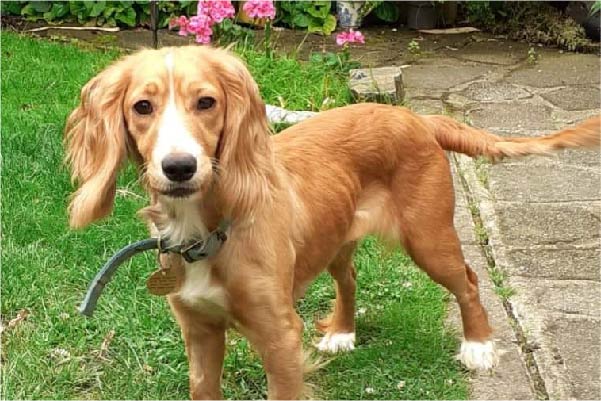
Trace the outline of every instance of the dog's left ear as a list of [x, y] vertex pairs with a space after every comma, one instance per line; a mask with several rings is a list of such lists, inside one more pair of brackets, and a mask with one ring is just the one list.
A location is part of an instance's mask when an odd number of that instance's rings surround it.
[[123, 111], [123, 100], [129, 79], [129, 57], [112, 65], [90, 80], [82, 89], [80, 102], [68, 118], [65, 130], [66, 161], [71, 166], [72, 180], [80, 186], [72, 196], [69, 210], [71, 227], [80, 228], [107, 215], [112, 209], [116, 188], [117, 173], [127, 160], [127, 135]]
[[222, 197], [226, 201], [228, 212], [234, 216], [248, 216], [256, 206], [264, 204], [269, 199], [271, 178], [273, 167], [273, 155], [271, 147], [270, 131], [264, 103], [261, 98], [258, 87], [245, 65], [236, 57], [225, 51], [219, 59], [218, 74], [226, 96], [226, 112], [224, 127], [216, 152], [221, 167], [219, 181]]

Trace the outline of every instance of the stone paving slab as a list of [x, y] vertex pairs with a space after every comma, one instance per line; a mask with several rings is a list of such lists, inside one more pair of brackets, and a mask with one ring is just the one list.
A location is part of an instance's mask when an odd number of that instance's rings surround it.
[[[567, 380], [570, 384], [570, 395], [577, 399], [599, 399], [601, 395], [601, 390], [599, 378], [601, 352], [599, 338], [601, 326], [598, 320], [583, 318], [576, 316], [562, 316], [557, 316], [548, 324], [546, 335], [553, 338], [557, 348], [553, 358], [559, 363], [563, 363], [567, 372]], [[551, 386], [550, 396], [554, 396], [555, 386]], [[558, 391], [559, 395], [563, 395]]]
[[402, 71], [400, 67], [380, 67], [378, 68], [371, 68], [353, 69], [349, 71], [349, 88], [353, 97], [356, 102], [377, 102], [395, 104], [399, 104], [403, 102], [405, 93], [402, 76]]
[[502, 128], [506, 130], [511, 129], [511, 135], [514, 136], [518, 131], [526, 129], [535, 130], [555, 130], [555, 125], [552, 116], [552, 109], [546, 105], [535, 103], [495, 103], [481, 104], [476, 108], [467, 112], [467, 117], [470, 124], [476, 127], [487, 129]]
[[595, 151], [588, 151], [564, 150], [547, 157], [538, 157], [534, 156], [515, 159], [506, 160], [501, 163], [504, 165], [526, 165], [531, 166], [534, 168], [544, 168], [548, 170], [555, 169], [564, 168], [564, 166], [578, 168], [593, 169], [601, 172], [601, 155]]
[[503, 200], [517, 202], [541, 202], [596, 201], [601, 200], [600, 184], [601, 180], [601, 170], [584, 168], [580, 166], [567, 166], [557, 163], [552, 169], [550, 165], [533, 167], [529, 162], [524, 164], [500, 164], [493, 167], [488, 176], [489, 188], [494, 194], [496, 200]]
[[427, 115], [440, 114], [444, 114], [445, 110], [444, 104], [441, 100], [425, 99], [422, 100], [416, 99], [415, 100], [407, 101], [405, 105], [415, 112], [419, 114]]
[[507, 247], [506, 252], [509, 265], [503, 267], [508, 274], [528, 278], [547, 279], [590, 280], [601, 281], [601, 248], [596, 244], [588, 247], [568, 248], [555, 245], [549, 245], [537, 248], [530, 246], [525, 248]]
[[447, 51], [447, 54], [457, 54], [457, 57], [463, 60], [489, 64], [512, 65], [516, 64], [527, 59], [529, 47], [526, 43], [508, 41], [489, 38], [490, 39], [470, 43], [461, 48], [459, 52], [455, 51]]
[[568, 111], [589, 110], [598, 108], [601, 103], [601, 92], [599, 87], [585, 86], [574, 86], [570, 87], [556, 89], [552, 91], [541, 93], [541, 97], [556, 106], [564, 110]]
[[[599, 313], [601, 309], [601, 282], [589, 280], [548, 279], [514, 276], [510, 276], [508, 280], [509, 286], [519, 293], [520, 304], [526, 305], [536, 315], [543, 315], [557, 313], [576, 315], [599, 319]], [[520, 311], [520, 306], [515, 310]]]
[[460, 93], [463, 95], [472, 100], [480, 102], [507, 101], [531, 97], [531, 93], [521, 86], [502, 82], [479, 81], [471, 84], [464, 90]]
[[527, 244], [559, 244], [586, 245], [599, 242], [601, 203], [597, 202], [591, 204], [590, 202], [563, 204], [559, 203], [541, 204], [531, 204], [499, 202], [495, 206], [498, 219], [498, 223], [504, 245], [523, 246]]
[[[551, 399], [599, 399], [600, 394], [599, 379], [600, 366], [599, 361], [599, 335], [601, 327], [597, 309], [597, 317], [585, 316], [578, 314], [541, 312], [540, 304], [535, 302], [531, 294], [533, 287], [540, 292], [558, 290], [554, 288], [544, 289], [544, 285], [535, 283], [531, 280], [524, 280], [520, 286], [516, 281], [512, 283], [517, 292], [511, 302], [518, 319], [530, 342], [530, 347], [540, 373], [545, 383], [546, 391]], [[580, 291], [577, 287], [567, 292], [556, 292], [551, 295], [557, 298]], [[598, 300], [600, 295], [599, 291], [585, 294], [591, 295]]]
[[556, 87], [570, 85], [576, 85], [599, 84], [600, 80], [599, 70], [601, 65], [599, 57], [585, 54], [559, 54], [548, 51], [540, 51], [541, 56], [539, 60], [535, 65], [529, 66], [525, 66], [515, 71], [507, 78], [507, 82], [543, 88]]
[[491, 66], [481, 65], [434, 65], [430, 64], [424, 65], [412, 65], [404, 69], [404, 80], [406, 88], [418, 88], [422, 90], [435, 89], [448, 89], [463, 83], [469, 82], [491, 70]]

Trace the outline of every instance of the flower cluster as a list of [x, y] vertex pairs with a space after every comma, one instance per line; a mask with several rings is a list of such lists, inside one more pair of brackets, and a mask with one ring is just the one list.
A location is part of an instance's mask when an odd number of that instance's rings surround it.
[[262, 19], [260, 18], [274, 19], [276, 14], [276, 10], [274, 4], [272, 0], [249, 0], [244, 3], [243, 10], [249, 17]]
[[235, 9], [229, 0], [201, 0], [198, 2], [197, 15], [189, 18], [182, 16], [172, 19], [169, 24], [170, 28], [179, 26], [179, 35], [186, 36], [190, 34], [196, 35], [196, 42], [201, 43], [210, 43], [213, 32], [213, 26], [217, 23], [221, 23], [224, 19], [233, 17], [235, 13]]
[[336, 41], [337, 45], [342, 46], [346, 45], [349, 43], [360, 43], [365, 44], [365, 37], [361, 32], [351, 29], [347, 32], [342, 32], [336, 35]]

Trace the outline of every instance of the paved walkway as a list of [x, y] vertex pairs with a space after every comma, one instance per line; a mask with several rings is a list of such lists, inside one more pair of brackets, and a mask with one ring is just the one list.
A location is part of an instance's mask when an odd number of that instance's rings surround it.
[[[472, 378], [472, 399], [601, 399], [600, 377], [601, 291], [599, 238], [601, 214], [600, 173], [600, 153], [564, 152], [555, 158], [531, 158], [491, 165], [481, 163], [460, 155], [451, 155], [457, 195], [457, 224], [468, 261], [480, 276], [483, 301], [488, 310], [502, 350], [501, 365], [493, 374], [474, 374]], [[598, 113], [601, 105], [599, 80], [600, 60], [596, 55], [564, 54], [555, 49], [535, 48], [540, 60], [535, 64], [528, 63], [529, 46], [481, 34], [426, 36], [419, 39], [422, 56], [403, 70], [408, 106], [419, 112], [428, 114], [444, 112], [500, 135], [530, 136], [551, 132]], [[413, 32], [393, 32], [375, 27], [367, 32], [369, 46], [352, 50], [353, 57], [360, 60], [364, 66], [405, 65], [408, 41], [420, 36]], [[129, 31], [117, 35], [108, 43], [131, 48], [151, 45], [148, 31]], [[310, 35], [299, 53], [302, 58], [311, 50], [334, 49], [333, 39]], [[296, 48], [305, 35], [297, 32], [278, 32], [280, 50]], [[189, 40], [162, 32], [160, 36], [161, 45], [177, 45]], [[80, 39], [107, 44], [94, 33], [80, 33]], [[458, 326], [458, 312], [453, 304], [449, 322]], [[506, 301], [499, 297], [500, 292], [513, 293]], [[63, 31], [50, 31], [45, 34], [70, 34]]]
[[[473, 398], [504, 398], [597, 399], [601, 398], [600, 377], [601, 292], [599, 235], [601, 212], [600, 178], [601, 174], [599, 154], [569, 151], [552, 158], [529, 158], [492, 165], [479, 163], [461, 155], [452, 157], [455, 169], [458, 200], [457, 221], [463, 240], [467, 259], [477, 270], [484, 284], [483, 295], [505, 354], [500, 369], [493, 376], [473, 375]], [[492, 53], [483, 45], [476, 43], [423, 60], [403, 70], [409, 106], [424, 113], [445, 111], [472, 124], [500, 135], [533, 136], [551, 132], [599, 113], [601, 103], [599, 83], [600, 59], [594, 55], [560, 54], [555, 50], [537, 49], [541, 59], [532, 66], [527, 61], [527, 51], [512, 51], [516, 44], [492, 42], [498, 49]], [[498, 284], [504, 292], [514, 293], [504, 302], [494, 293], [488, 271], [499, 270], [504, 276]]]

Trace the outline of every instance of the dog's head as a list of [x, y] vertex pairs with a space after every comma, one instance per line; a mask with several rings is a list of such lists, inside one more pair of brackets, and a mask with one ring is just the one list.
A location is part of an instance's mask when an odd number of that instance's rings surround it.
[[156, 50], [144, 50], [115, 62], [87, 83], [82, 89], [80, 103], [68, 118], [65, 134], [68, 161], [72, 170], [72, 177], [79, 187], [73, 195], [69, 209], [71, 227], [82, 227], [111, 212], [115, 195], [117, 174], [129, 156], [141, 166], [146, 187], [164, 203], [184, 199], [199, 200], [217, 181], [229, 198], [224, 200], [230, 209], [242, 210], [260, 199], [263, 187], [259, 173], [270, 162], [269, 134], [264, 105], [255, 82], [242, 62], [225, 50], [194, 46]]

